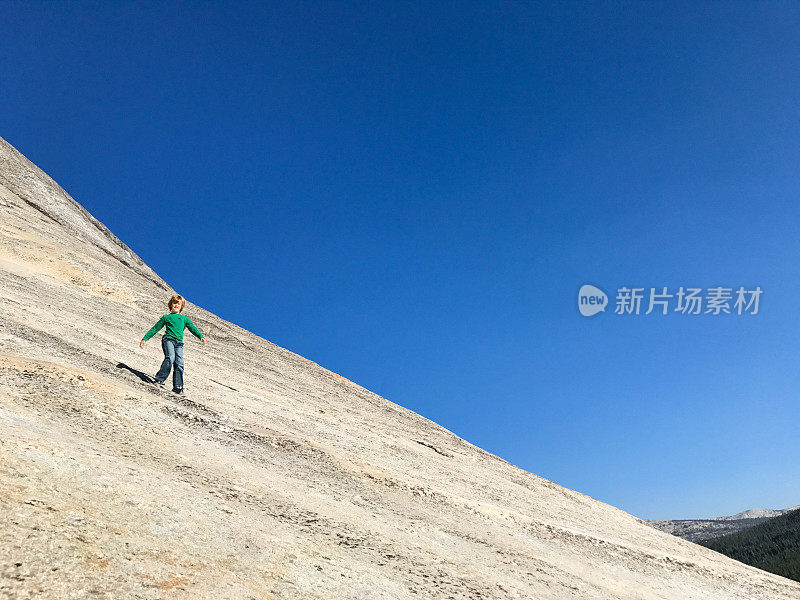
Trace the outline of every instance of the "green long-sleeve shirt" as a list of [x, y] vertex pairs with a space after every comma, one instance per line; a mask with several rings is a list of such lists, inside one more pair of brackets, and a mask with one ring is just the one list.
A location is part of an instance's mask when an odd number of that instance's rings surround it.
[[166, 325], [165, 337], [169, 337], [181, 342], [183, 341], [183, 332], [186, 327], [196, 336], [201, 339], [204, 337], [188, 317], [179, 313], [171, 313], [163, 315], [158, 322], [147, 332], [143, 338], [144, 342], [149, 339], [163, 327]]

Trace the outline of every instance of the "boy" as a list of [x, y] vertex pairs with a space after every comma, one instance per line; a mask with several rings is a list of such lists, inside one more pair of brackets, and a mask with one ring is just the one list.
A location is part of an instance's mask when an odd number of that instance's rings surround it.
[[165, 314], [144, 336], [140, 343], [140, 348], [144, 348], [145, 342], [166, 325], [166, 331], [162, 339], [162, 347], [165, 357], [159, 370], [155, 377], [155, 383], [162, 386], [169, 374], [171, 368], [174, 364], [173, 379], [173, 392], [177, 394], [183, 394], [183, 373], [184, 369], [183, 352], [183, 330], [188, 327], [191, 332], [201, 340], [204, 346], [206, 341], [203, 335], [195, 326], [189, 318], [181, 314], [186, 302], [181, 296], [176, 294], [171, 297], [168, 303], [170, 314]]

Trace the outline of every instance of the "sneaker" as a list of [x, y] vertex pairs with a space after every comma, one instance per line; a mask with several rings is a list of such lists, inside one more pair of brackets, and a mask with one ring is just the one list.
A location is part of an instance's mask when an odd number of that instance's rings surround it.
[[184, 392], [182, 388], [181, 389], [173, 388], [173, 393], [180, 395], [184, 395]]
[[163, 381], [158, 380], [154, 378], [153, 379], [153, 383], [158, 386], [162, 388], [166, 387], [165, 386], [165, 382]]

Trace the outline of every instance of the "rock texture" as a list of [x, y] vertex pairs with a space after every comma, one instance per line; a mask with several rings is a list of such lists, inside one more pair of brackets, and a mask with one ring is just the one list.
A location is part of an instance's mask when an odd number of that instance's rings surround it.
[[658, 529], [690, 541], [697, 542], [723, 536], [740, 531], [776, 517], [800, 508], [800, 505], [791, 508], [775, 510], [765, 509], [752, 509], [732, 515], [707, 519], [685, 520], [646, 520], [645, 522]]
[[141, 352], [137, 341], [164, 310], [171, 289], [118, 239], [10, 145], [0, 139], [0, 596], [8, 598], [419, 599], [702, 599], [775, 600], [800, 598], [800, 584], [748, 567], [706, 549], [651, 528], [631, 515], [524, 471], [472, 445], [434, 423], [189, 303], [185, 311], [209, 337], [206, 348], [187, 336], [186, 352], [188, 398], [180, 398], [145, 381], [162, 360], [157, 337]]

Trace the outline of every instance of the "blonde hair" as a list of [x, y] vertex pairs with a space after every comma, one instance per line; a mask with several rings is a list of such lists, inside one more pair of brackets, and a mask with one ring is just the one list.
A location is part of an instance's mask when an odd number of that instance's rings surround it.
[[168, 304], [168, 308], [171, 310], [173, 304], [177, 302], [181, 305], [179, 312], [182, 312], [185, 306], [185, 300], [181, 295], [175, 294], [169, 299]]

